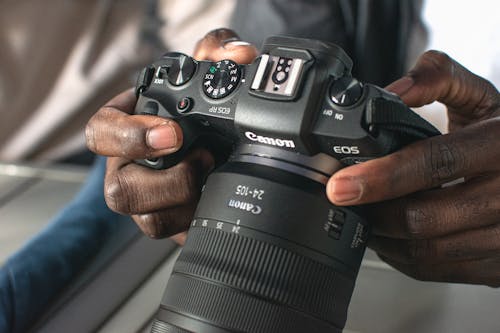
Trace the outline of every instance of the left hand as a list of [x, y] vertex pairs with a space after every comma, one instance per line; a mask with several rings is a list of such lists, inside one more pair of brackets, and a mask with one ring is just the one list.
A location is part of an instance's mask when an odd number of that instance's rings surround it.
[[[204, 149], [193, 149], [176, 165], [164, 170], [153, 170], [135, 163], [134, 160], [168, 155], [178, 150], [183, 145], [183, 136], [182, 129], [175, 121], [157, 116], [133, 114], [137, 98], [131, 89], [114, 98], [98, 110], [88, 123], [86, 129], [87, 144], [90, 150], [98, 154], [108, 156], [104, 187], [106, 204], [115, 212], [131, 216], [141, 230], [151, 238], [160, 238], [170, 236], [179, 244], [183, 244], [186, 236], [185, 231], [189, 226], [199, 199], [204, 179], [213, 167], [214, 159], [211, 153]], [[233, 31], [226, 29], [217, 29], [208, 33], [197, 43], [193, 56], [197, 60], [219, 61], [226, 58], [241, 63], [251, 63], [257, 55], [257, 50], [253, 45], [240, 41]]]
[[[387, 156], [342, 169], [330, 178], [327, 188], [327, 195], [332, 202], [340, 206], [377, 203], [368, 207], [368, 217], [373, 226], [373, 234], [369, 244], [383, 260], [409, 276], [422, 280], [480, 284], [500, 287], [500, 96], [496, 88], [489, 82], [473, 74], [445, 54], [431, 50], [421, 56], [413, 70], [406, 76], [386, 88], [397, 93], [408, 106], [421, 106], [437, 100], [447, 105], [450, 134], [434, 137], [415, 143]], [[466, 181], [445, 188], [440, 185], [463, 177]]]

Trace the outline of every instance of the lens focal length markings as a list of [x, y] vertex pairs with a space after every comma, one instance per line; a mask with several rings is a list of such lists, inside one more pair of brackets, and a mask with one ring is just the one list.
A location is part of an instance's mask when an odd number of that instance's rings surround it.
[[234, 223], [218, 221], [209, 219], [197, 218], [192, 221], [191, 226], [192, 227], [203, 227], [215, 229], [223, 231], [230, 232], [237, 234], [239, 234], [241, 229], [240, 222], [239, 220]]

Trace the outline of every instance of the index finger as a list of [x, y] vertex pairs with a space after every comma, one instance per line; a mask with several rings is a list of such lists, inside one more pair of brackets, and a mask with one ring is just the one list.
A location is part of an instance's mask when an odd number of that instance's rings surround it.
[[465, 118], [464, 121], [482, 120], [490, 117], [493, 112], [497, 111], [500, 104], [500, 97], [496, 88], [488, 81], [474, 74], [443, 52], [431, 50], [420, 56], [415, 66], [402, 78], [389, 85], [386, 89], [395, 93], [408, 105], [412, 107], [419, 107], [437, 101], [445, 104], [450, 112]]
[[254, 60], [258, 53], [257, 49], [251, 44], [240, 40], [237, 34], [233, 30], [223, 28], [213, 30], [208, 33], [196, 44], [193, 57], [198, 60], [202, 60], [219, 61], [225, 59], [229, 59], [241, 64], [246, 64], [250, 63]]

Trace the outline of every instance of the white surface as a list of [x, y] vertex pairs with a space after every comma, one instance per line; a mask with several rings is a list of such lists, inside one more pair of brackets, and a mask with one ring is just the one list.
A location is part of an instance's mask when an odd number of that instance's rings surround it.
[[494, 0], [459, 1], [455, 0], [426, 0], [424, 10], [424, 19], [431, 30], [429, 48], [445, 52], [473, 72], [490, 80], [497, 86], [500, 82], [500, 1]]

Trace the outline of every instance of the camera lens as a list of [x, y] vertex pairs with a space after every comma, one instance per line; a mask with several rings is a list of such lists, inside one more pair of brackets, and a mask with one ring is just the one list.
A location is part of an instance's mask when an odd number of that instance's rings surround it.
[[[158, 328], [162, 324], [174, 327], [182, 332], [251, 332], [266, 333], [341, 332], [345, 324], [348, 306], [363, 253], [367, 226], [356, 211], [331, 205], [325, 196], [324, 185], [307, 177], [269, 166], [241, 162], [236, 159], [227, 163], [209, 176], [192, 223], [186, 243], [175, 265], [156, 318]], [[334, 221], [339, 215], [343, 222]]]

